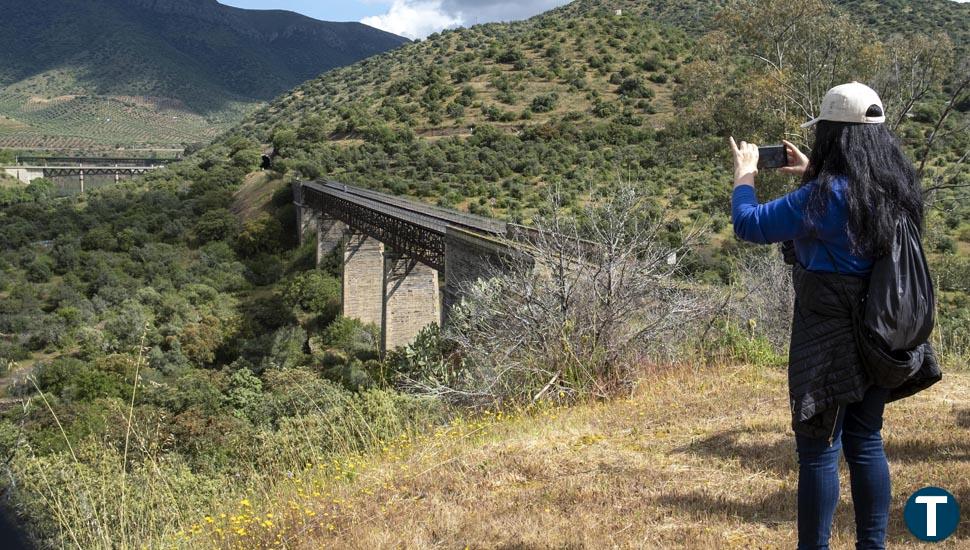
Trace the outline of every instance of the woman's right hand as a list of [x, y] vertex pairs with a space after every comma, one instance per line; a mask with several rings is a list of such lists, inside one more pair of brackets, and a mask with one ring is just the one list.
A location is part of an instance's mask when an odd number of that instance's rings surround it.
[[809, 158], [804, 154], [793, 144], [786, 140], [781, 140], [785, 146], [789, 163], [787, 166], [780, 168], [780, 172], [799, 176], [803, 176], [807, 170], [809, 165]]
[[754, 178], [758, 171], [759, 151], [757, 145], [748, 143], [743, 140], [739, 146], [732, 135], [729, 140], [730, 146], [733, 154], [734, 164], [734, 182], [735, 186], [742, 185], [749, 185], [754, 186]]

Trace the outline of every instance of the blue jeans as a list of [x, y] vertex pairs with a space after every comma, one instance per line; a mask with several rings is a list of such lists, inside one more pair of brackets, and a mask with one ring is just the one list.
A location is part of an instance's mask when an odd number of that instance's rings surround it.
[[890, 390], [872, 387], [866, 393], [862, 401], [841, 406], [835, 423], [831, 445], [828, 438], [816, 439], [795, 434], [799, 463], [798, 496], [798, 550], [828, 549], [832, 522], [839, 496], [839, 453], [843, 451], [849, 467], [852, 499], [855, 513], [857, 550], [884, 549], [891, 495], [888, 464], [884, 452], [881, 431], [884, 406]]

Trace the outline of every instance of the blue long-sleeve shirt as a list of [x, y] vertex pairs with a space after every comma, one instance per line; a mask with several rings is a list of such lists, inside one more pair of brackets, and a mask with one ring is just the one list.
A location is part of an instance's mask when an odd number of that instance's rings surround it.
[[[741, 185], [735, 188], [732, 199], [732, 215], [735, 233], [742, 240], [760, 244], [776, 243], [790, 240], [794, 241], [796, 257], [800, 264], [809, 271], [862, 275], [867, 275], [871, 272], [873, 260], [851, 254], [847, 228], [847, 208], [844, 194], [847, 182], [841, 179], [833, 182], [825, 214], [810, 227], [807, 220], [806, 207], [810, 193], [817, 183], [811, 182], [781, 198], [759, 205], [753, 186]], [[836, 262], [837, 270], [829, 257], [829, 251]]]

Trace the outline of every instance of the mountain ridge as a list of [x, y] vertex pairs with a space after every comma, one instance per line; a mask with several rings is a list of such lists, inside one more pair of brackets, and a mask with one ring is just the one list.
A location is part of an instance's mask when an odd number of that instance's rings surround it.
[[[157, 13], [193, 17], [212, 23], [229, 24], [236, 31], [270, 42], [281, 36], [291, 36], [296, 32], [327, 35], [333, 27], [367, 29], [399, 38], [392, 34], [358, 22], [345, 22], [323, 21], [292, 11], [277, 9], [245, 9], [221, 4], [215, 0], [126, 0], [113, 0], [120, 4], [129, 4]], [[325, 23], [327, 27], [321, 27], [319, 23]], [[284, 29], [274, 28], [280, 26]]]
[[[67, 96], [93, 96], [106, 100], [121, 96], [155, 97], [176, 100], [186, 105], [186, 113], [206, 118], [211, 131], [200, 133], [193, 128], [180, 133], [205, 142], [257, 105], [304, 81], [336, 67], [344, 66], [410, 42], [406, 39], [359, 23], [332, 23], [281, 10], [255, 11], [225, 6], [213, 0], [194, 2], [179, 0], [55, 0], [30, 6], [16, 0], [0, 0], [0, 9], [7, 15], [0, 23], [0, 115], [15, 122], [0, 127], [0, 145], [5, 145], [18, 136], [58, 134], [84, 139], [99, 131], [96, 117], [89, 117], [83, 104], [61, 108], [75, 112], [73, 127], [61, 112], [38, 112], [28, 105], [31, 98], [50, 99]], [[106, 113], [99, 120], [151, 118], [160, 112], [140, 109], [127, 113], [113, 104], [104, 102], [89, 108]], [[142, 133], [147, 141], [185, 141], [178, 134], [153, 136], [150, 124]]]

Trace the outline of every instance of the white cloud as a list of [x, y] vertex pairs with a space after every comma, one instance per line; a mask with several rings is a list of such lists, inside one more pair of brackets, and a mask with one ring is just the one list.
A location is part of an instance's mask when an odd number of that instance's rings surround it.
[[507, 21], [523, 19], [568, 3], [571, 0], [443, 0], [443, 7], [447, 13], [462, 13], [466, 17], [468, 25], [497, 21]]
[[570, 0], [394, 0], [386, 14], [364, 18], [363, 23], [410, 38], [423, 38], [432, 33], [445, 29], [496, 21], [508, 21], [526, 18], [565, 4]]
[[442, 0], [394, 0], [389, 10], [386, 14], [364, 18], [361, 23], [412, 39], [423, 38], [432, 33], [440, 30], [462, 26], [463, 21], [458, 14], [451, 15], [442, 10]]

